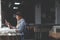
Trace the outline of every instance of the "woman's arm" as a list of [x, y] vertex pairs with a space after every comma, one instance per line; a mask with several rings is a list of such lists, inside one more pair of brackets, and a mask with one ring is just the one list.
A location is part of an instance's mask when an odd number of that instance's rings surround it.
[[9, 27], [11, 29], [15, 29], [16, 27], [11, 25], [6, 19], [5, 21], [5, 25]]

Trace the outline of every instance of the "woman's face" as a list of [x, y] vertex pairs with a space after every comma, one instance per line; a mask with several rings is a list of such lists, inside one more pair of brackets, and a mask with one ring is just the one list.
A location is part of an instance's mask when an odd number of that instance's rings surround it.
[[21, 19], [21, 16], [16, 15], [16, 19], [19, 20]]

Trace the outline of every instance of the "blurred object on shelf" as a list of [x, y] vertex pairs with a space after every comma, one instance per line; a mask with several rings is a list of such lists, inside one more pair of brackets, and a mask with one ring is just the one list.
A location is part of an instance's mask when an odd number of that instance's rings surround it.
[[53, 27], [49, 32], [49, 37], [55, 38], [56, 39], [60, 39], [60, 26], [58, 25], [54, 26]]

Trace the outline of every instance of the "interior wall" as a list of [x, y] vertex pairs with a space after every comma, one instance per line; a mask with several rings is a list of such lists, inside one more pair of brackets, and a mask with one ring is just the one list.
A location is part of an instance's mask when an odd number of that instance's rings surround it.
[[60, 24], [60, 5], [59, 1], [56, 1], [55, 12], [55, 24]]
[[56, 14], [55, 24], [60, 24], [60, 7], [56, 7], [56, 13], [55, 16]]
[[35, 7], [35, 24], [41, 24], [41, 4], [39, 3], [40, 4], [36, 4]]

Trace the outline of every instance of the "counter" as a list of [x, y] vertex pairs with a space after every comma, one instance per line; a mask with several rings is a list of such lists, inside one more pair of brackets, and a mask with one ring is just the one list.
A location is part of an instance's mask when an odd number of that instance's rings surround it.
[[0, 40], [20, 40], [20, 36], [21, 34], [15, 31], [17, 29], [13, 29], [5, 28], [0, 28]]

